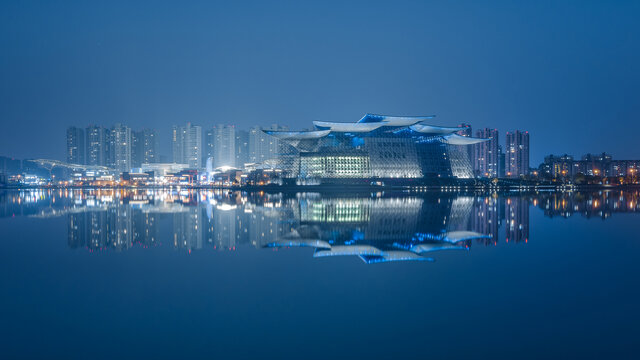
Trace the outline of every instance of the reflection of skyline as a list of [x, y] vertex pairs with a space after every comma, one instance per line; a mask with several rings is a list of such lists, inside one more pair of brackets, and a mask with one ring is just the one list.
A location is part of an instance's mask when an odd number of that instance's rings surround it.
[[512, 241], [517, 243], [522, 242], [528, 242], [529, 232], [529, 206], [530, 204], [529, 199], [521, 197], [509, 197], [506, 200], [505, 216], [506, 214], [506, 242]]
[[77, 191], [38, 190], [34, 191], [4, 192], [0, 197], [0, 214], [4, 217], [27, 215], [34, 217], [66, 216], [68, 220], [68, 247], [75, 248], [125, 250], [135, 246], [152, 247], [164, 243], [172, 247], [189, 251], [208, 248], [218, 250], [235, 250], [238, 246], [249, 245], [259, 248], [313, 247], [315, 257], [350, 255], [358, 256], [367, 263], [400, 260], [430, 260], [435, 251], [451, 249], [469, 249], [474, 242], [486, 245], [497, 245], [503, 233], [508, 243], [528, 242], [529, 238], [529, 205], [541, 208], [547, 216], [570, 216], [575, 213], [605, 219], [617, 212], [638, 212], [638, 192], [605, 192], [589, 194], [552, 193], [525, 196], [460, 196], [449, 194], [426, 194], [419, 196], [388, 196], [303, 193], [293, 194], [277, 194], [201, 191]]
[[115, 204], [98, 210], [68, 213], [68, 247], [73, 248], [103, 249], [110, 248], [118, 250], [125, 250], [136, 244], [146, 247], [156, 246], [158, 234], [157, 225], [157, 214], [141, 211], [130, 205], [120, 204]]
[[533, 205], [543, 210], [546, 216], [551, 217], [559, 216], [567, 218], [575, 214], [580, 214], [587, 218], [596, 217], [606, 219], [615, 213], [631, 213], [640, 212], [640, 206], [638, 202], [640, 199], [640, 191], [602, 191], [586, 194], [578, 193], [574, 195], [566, 193], [551, 193], [543, 194], [533, 199]]
[[485, 245], [492, 244], [496, 245], [498, 242], [498, 231], [504, 217], [504, 199], [499, 199], [496, 197], [489, 196], [477, 199], [471, 219], [472, 227], [474, 231], [487, 235], [489, 238], [481, 240]]

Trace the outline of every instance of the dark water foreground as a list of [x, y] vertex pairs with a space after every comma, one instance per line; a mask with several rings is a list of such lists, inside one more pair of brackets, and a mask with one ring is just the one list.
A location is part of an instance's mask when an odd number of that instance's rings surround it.
[[551, 358], [637, 358], [640, 318], [640, 235], [639, 192], [547, 193], [523, 196], [464, 196], [453, 193], [426, 194], [378, 193], [341, 194], [297, 193], [278, 194], [198, 191], [85, 190], [0, 191], [0, 359], [25, 358], [288, 358], [303, 359], [346, 358], [490, 358], [494, 359]]

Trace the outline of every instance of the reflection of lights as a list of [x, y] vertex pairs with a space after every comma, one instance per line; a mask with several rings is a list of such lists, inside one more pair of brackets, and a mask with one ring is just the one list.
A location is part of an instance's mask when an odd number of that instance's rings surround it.
[[[354, 227], [365, 232], [369, 218], [368, 208], [382, 208], [389, 211], [388, 215], [412, 216], [403, 212], [415, 205], [421, 205], [423, 200], [419, 197], [390, 197], [357, 199], [340, 197], [328, 198], [319, 195], [299, 194], [293, 199], [271, 194], [262, 194], [263, 198], [257, 198], [255, 193], [244, 193], [218, 190], [186, 191], [184, 187], [178, 194], [175, 188], [158, 190], [104, 189], [25, 191], [8, 197], [8, 203], [33, 204], [38, 207], [37, 217], [77, 214], [86, 211], [95, 214], [110, 209], [117, 209], [117, 222], [140, 212], [148, 214], [159, 213], [188, 213], [197, 220], [182, 227], [180, 231], [186, 233], [193, 230], [225, 233], [229, 231], [227, 226], [215, 228], [211, 213], [203, 221], [203, 206], [221, 211], [240, 210], [228, 219], [237, 223], [236, 240], [241, 232], [246, 236], [246, 243], [262, 247], [260, 235], [269, 241], [281, 239], [298, 221], [290, 211], [301, 203], [312, 204], [325, 204], [317, 209], [313, 206], [304, 207], [310, 219], [318, 211], [325, 211], [328, 205], [335, 213], [332, 221], [341, 223], [359, 221]], [[636, 211], [638, 191], [631, 191], [623, 194], [615, 191], [583, 197], [575, 197], [567, 193], [537, 194], [538, 198], [514, 197], [510, 199], [490, 197], [456, 197], [456, 203], [470, 201], [468, 214], [474, 219], [467, 229], [482, 229], [477, 232], [493, 234], [493, 240], [481, 240], [484, 245], [497, 245], [495, 231], [491, 225], [504, 222], [491, 216], [497, 211], [497, 205], [507, 203], [513, 206], [506, 209], [507, 240], [514, 244], [520, 243], [523, 237], [528, 244], [528, 211], [524, 214], [520, 211], [529, 204], [546, 208], [545, 214], [567, 216], [582, 211], [584, 215], [598, 214], [607, 219], [615, 212]], [[132, 245], [147, 248], [156, 244], [157, 239], [145, 238], [151, 235], [134, 227], [125, 227], [118, 230], [130, 238], [107, 244], [92, 239], [88, 248], [95, 252], [114, 247], [121, 249]], [[454, 228], [462, 223], [451, 213], [442, 213], [442, 230], [450, 223]], [[336, 246], [366, 243], [366, 235], [357, 240], [331, 240], [331, 244]], [[212, 236], [206, 242], [215, 248], [214, 241], [219, 241], [216, 249], [235, 250], [236, 246], [217, 240]], [[375, 225], [385, 226], [384, 231], [394, 230], [396, 235], [404, 231], [398, 221]], [[198, 249], [192, 240], [183, 242], [184, 236], [167, 243]], [[251, 223], [261, 220], [264, 224], [263, 230], [252, 229]], [[140, 224], [151, 227], [156, 220], [147, 217]], [[438, 202], [450, 204], [451, 200], [447, 196], [437, 198]], [[143, 236], [147, 242], [131, 241], [131, 236]], [[435, 243], [443, 239], [434, 237], [425, 240]], [[98, 226], [94, 229], [102, 234], [108, 230]], [[410, 244], [399, 242], [404, 246], [415, 245], [417, 241], [411, 240]], [[387, 252], [386, 243], [380, 242], [381, 249]], [[180, 205], [180, 200], [189, 202]], [[597, 207], [604, 211], [594, 211]], [[395, 259], [405, 259], [402, 255]], [[432, 225], [437, 226], [435, 218]], [[327, 221], [326, 217], [318, 221]], [[556, 209], [550, 210], [554, 204]], [[185, 195], [183, 200], [179, 195]]]
[[221, 204], [216, 206], [216, 209], [223, 211], [227, 211], [236, 209], [238, 207], [235, 205], [225, 204]]

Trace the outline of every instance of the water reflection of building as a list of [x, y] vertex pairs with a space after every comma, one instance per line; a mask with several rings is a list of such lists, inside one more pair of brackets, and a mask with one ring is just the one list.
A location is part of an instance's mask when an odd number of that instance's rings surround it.
[[110, 224], [111, 234], [111, 246], [118, 250], [124, 250], [129, 248], [133, 245], [132, 216], [133, 211], [130, 207], [126, 205], [119, 204], [108, 209], [108, 220], [112, 223]]
[[[246, 243], [259, 248], [304, 246], [316, 248], [313, 256], [358, 255], [368, 262], [399, 260], [427, 260], [433, 251], [448, 249], [468, 249], [473, 243], [496, 244], [500, 235], [510, 242], [526, 242], [529, 237], [529, 204], [543, 210], [546, 216], [570, 216], [574, 214], [605, 219], [618, 212], [639, 212], [639, 192], [543, 193], [532, 197], [518, 196], [460, 196], [449, 193], [434, 193], [411, 196], [404, 194], [390, 196], [346, 194], [323, 195], [310, 193], [282, 194], [165, 191], [63, 190], [31, 190], [3, 193], [0, 197], [1, 216], [57, 217], [63, 215], [68, 218], [68, 247], [76, 248], [125, 250], [135, 246], [148, 247], [165, 242], [172, 247], [189, 250], [208, 248], [230, 251]], [[166, 231], [159, 231], [161, 224]]]
[[529, 201], [527, 198], [519, 197], [511, 197], [506, 199], [506, 242], [528, 242], [529, 232]]
[[222, 204], [222, 205], [217, 206], [213, 214], [212, 225], [214, 231], [213, 234], [213, 241], [216, 247], [222, 249], [234, 250], [236, 246], [236, 216], [237, 206], [235, 205]]
[[145, 246], [154, 246], [157, 240], [156, 214], [144, 213], [141, 209], [136, 209], [127, 204], [116, 204], [105, 208], [100, 208], [79, 212], [69, 213], [68, 230], [68, 243], [70, 248], [78, 248], [85, 247], [91, 249], [101, 249], [112, 248], [118, 250], [126, 250], [136, 243]]
[[241, 200], [235, 195], [227, 197], [209, 202], [203, 205], [206, 210], [205, 243], [217, 250], [235, 250], [238, 245], [250, 243], [249, 232], [251, 224], [250, 214], [247, 208], [241, 205]]
[[133, 211], [133, 232], [134, 230], [133, 239], [134, 243], [149, 247], [157, 245], [158, 237], [158, 220], [159, 214], [141, 211]]
[[473, 239], [484, 241], [489, 237], [495, 237], [497, 200], [490, 198], [483, 202], [473, 197], [438, 194], [415, 196], [378, 196], [301, 194], [277, 195], [201, 192], [120, 192], [105, 193], [76, 193], [61, 197], [64, 210], [48, 211], [42, 210], [39, 216], [51, 216], [66, 211], [69, 217], [69, 246], [74, 248], [109, 249], [124, 250], [136, 245], [151, 246], [159, 243], [163, 234], [158, 231], [159, 216], [171, 216], [170, 239], [165, 238], [174, 247], [191, 250], [207, 247], [223, 250], [232, 250], [244, 243], [258, 247], [291, 246], [316, 246], [315, 256], [358, 255], [367, 262], [402, 260], [428, 260], [427, 255], [435, 250], [452, 249], [468, 249]]
[[592, 193], [552, 193], [544, 194], [533, 200], [535, 205], [542, 209], [547, 217], [563, 216], [568, 218], [577, 212], [587, 218], [598, 217], [598, 218], [607, 219], [614, 213], [629, 213], [640, 212], [640, 204], [639, 206], [640, 194], [638, 191], [601, 191]]
[[290, 218], [291, 212], [284, 208], [277, 208], [273, 207], [273, 203], [267, 203], [260, 206], [252, 206], [250, 211], [250, 216], [248, 220], [248, 232], [252, 244], [257, 247], [262, 247], [273, 242], [278, 241], [291, 231], [292, 223], [298, 223], [298, 219], [294, 219]]
[[473, 197], [463, 196], [455, 197], [451, 200], [451, 204], [450, 208], [441, 210], [439, 216], [443, 216], [446, 222], [448, 220], [448, 224], [446, 224], [446, 229], [451, 231], [456, 230], [461, 230], [470, 229], [471, 225], [471, 220], [470, 216], [475, 203]]
[[491, 238], [480, 240], [485, 243], [485, 245], [498, 243], [498, 234], [501, 223], [502, 215], [501, 210], [504, 210], [504, 207], [500, 206], [504, 201], [499, 201], [498, 197], [489, 196], [477, 198], [473, 208], [473, 212], [470, 218], [472, 231], [487, 235]]
[[185, 207], [184, 211], [172, 214], [173, 216], [173, 243], [174, 247], [183, 248], [190, 250], [203, 248], [203, 235], [204, 217], [202, 213], [202, 209], [198, 207]]
[[448, 249], [468, 250], [471, 240], [487, 237], [483, 234], [469, 230], [469, 220], [474, 203], [473, 198], [450, 196], [438, 197], [434, 196], [414, 197], [407, 196], [374, 198], [353, 196], [349, 197], [322, 197], [318, 195], [308, 194], [298, 197], [296, 204], [299, 208], [299, 221], [295, 221], [289, 232], [279, 232], [283, 235], [263, 245], [267, 247], [315, 247], [314, 257], [343, 256], [357, 256], [367, 263], [413, 260], [433, 260], [429, 256], [432, 252]]

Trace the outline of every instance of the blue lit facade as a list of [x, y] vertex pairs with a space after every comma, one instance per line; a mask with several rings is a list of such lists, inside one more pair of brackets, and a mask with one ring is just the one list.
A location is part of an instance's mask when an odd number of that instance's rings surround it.
[[346, 123], [314, 121], [315, 131], [276, 131], [264, 130], [268, 134], [281, 139], [280, 166], [284, 171], [285, 177], [296, 180], [300, 183], [321, 183], [357, 181], [407, 181], [434, 178], [473, 178], [472, 168], [466, 147], [485, 140], [460, 136], [455, 133], [461, 128], [432, 126], [422, 123], [434, 116], [412, 117], [397, 117], [367, 114], [357, 123]]

